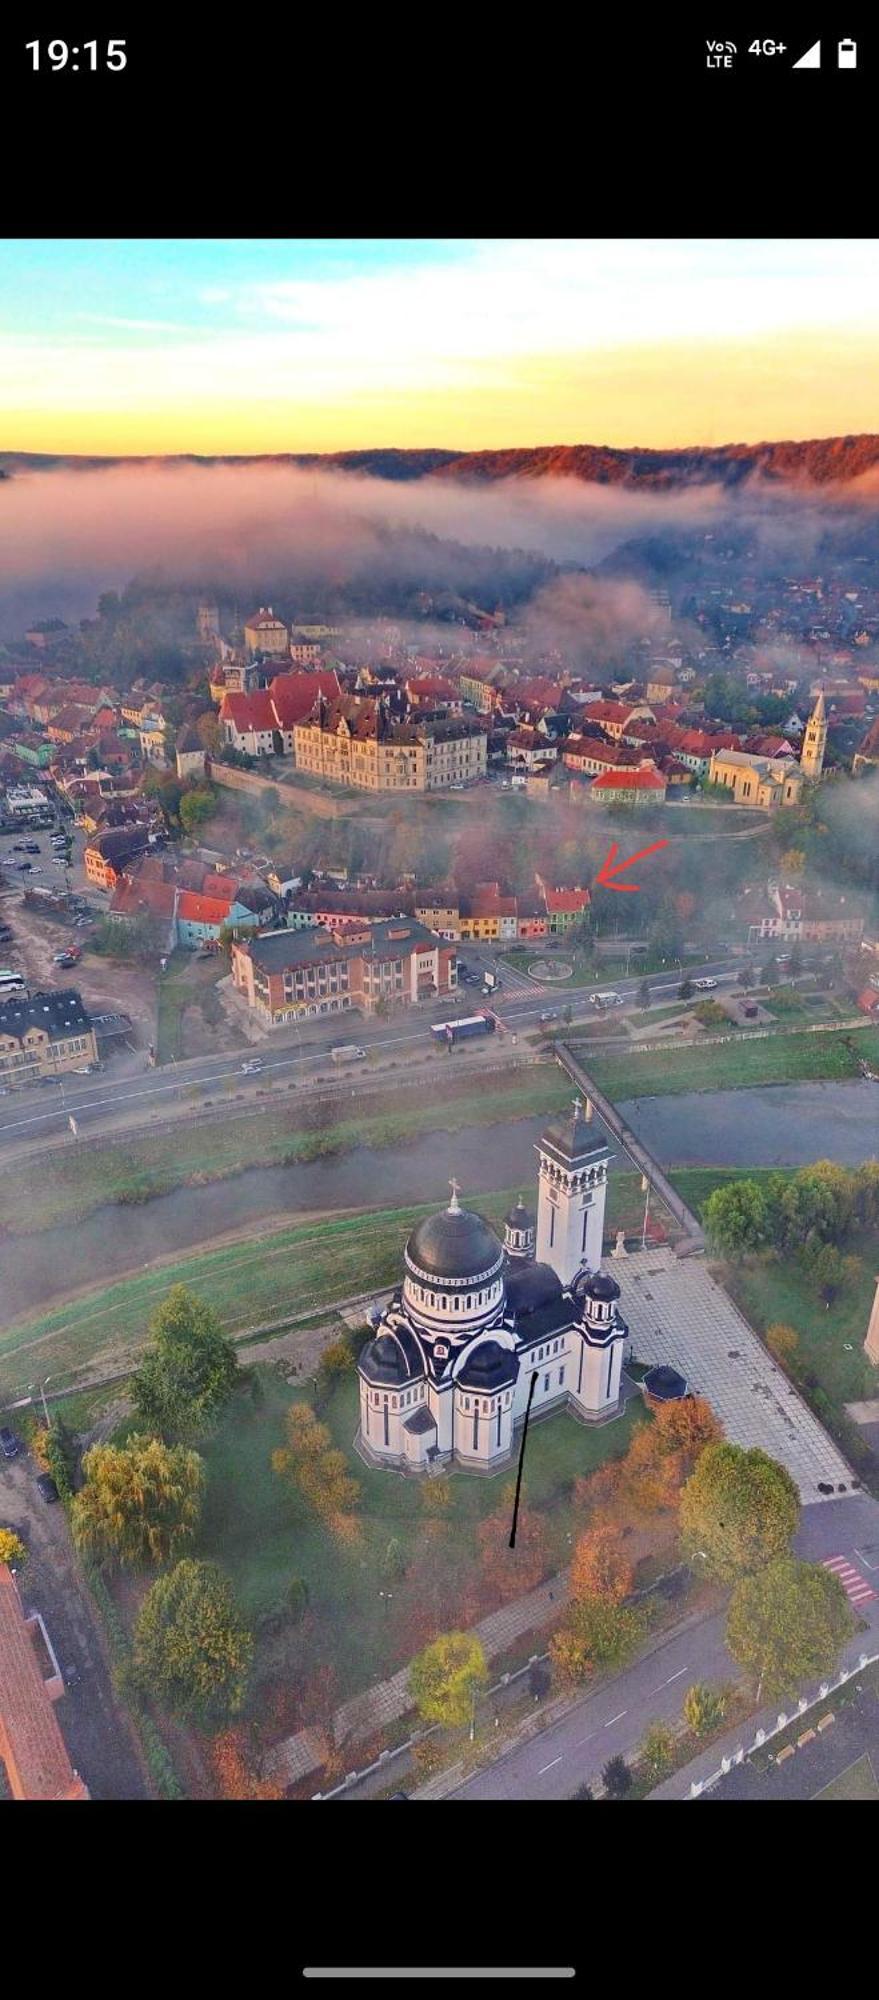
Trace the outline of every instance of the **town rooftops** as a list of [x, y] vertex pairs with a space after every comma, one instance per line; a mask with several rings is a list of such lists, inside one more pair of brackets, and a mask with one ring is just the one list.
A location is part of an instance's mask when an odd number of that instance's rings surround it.
[[7, 1035], [21, 1040], [30, 1029], [45, 1030], [52, 1040], [66, 1035], [87, 1032], [91, 1026], [91, 1020], [78, 991], [71, 989], [37, 991], [24, 998], [20, 997], [0, 1002], [0, 1035]]
[[17, 1798], [36, 1800], [87, 1800], [87, 1787], [72, 1766], [54, 1710], [13, 1575], [7, 1565], [0, 1565], [0, 1757], [6, 1766], [11, 1788]]
[[205, 896], [189, 890], [182, 890], [179, 895], [177, 907], [177, 916], [179, 921], [210, 925], [223, 925], [228, 919], [231, 906], [229, 900]]
[[590, 790], [595, 791], [612, 791], [623, 789], [650, 792], [664, 791], [666, 787], [665, 779], [654, 769], [636, 769], [638, 770], [605, 771], [594, 777]]
[[342, 690], [335, 670], [322, 670], [314, 673], [302, 672], [276, 675], [270, 683], [268, 693], [278, 725], [281, 729], [291, 729], [310, 714], [319, 696], [332, 701], [340, 696]]
[[366, 931], [344, 938], [325, 928], [271, 932], [249, 941], [245, 948], [253, 962], [268, 972], [276, 972], [299, 965], [345, 961], [357, 955], [409, 956], [415, 949], [434, 950], [439, 942], [436, 935], [413, 918], [391, 918], [372, 923]]
[[250, 731], [272, 733], [278, 726], [270, 694], [267, 690], [257, 690], [249, 694], [227, 692], [221, 705], [220, 715], [223, 722], [231, 722], [239, 733], [244, 734]]

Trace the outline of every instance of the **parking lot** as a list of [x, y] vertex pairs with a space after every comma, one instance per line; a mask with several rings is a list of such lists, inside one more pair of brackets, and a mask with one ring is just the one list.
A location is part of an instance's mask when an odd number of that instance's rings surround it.
[[86, 1783], [93, 1799], [138, 1799], [150, 1797], [126, 1716], [114, 1698], [107, 1659], [91, 1605], [80, 1583], [63, 1505], [45, 1503], [36, 1487], [36, 1465], [24, 1448], [12, 1462], [0, 1457], [0, 1525], [13, 1529], [28, 1548], [28, 1560], [17, 1580], [25, 1612], [38, 1611], [42, 1616], [68, 1688], [54, 1709], [73, 1764]]
[[[88, 951], [94, 923], [103, 915], [110, 900], [86, 882], [82, 860], [85, 838], [81, 830], [65, 822], [74, 839], [69, 871], [57, 862], [52, 850], [52, 829], [18, 829], [0, 836], [0, 966], [21, 974], [31, 991], [75, 986], [93, 1013], [127, 1012], [136, 1026], [138, 1042], [144, 1047], [155, 1039], [157, 995], [155, 974], [150, 968], [115, 963]], [[27, 886], [64, 890], [66, 881], [87, 906], [87, 920], [79, 925], [60, 913], [45, 912], [22, 901]], [[82, 952], [74, 966], [55, 963], [62, 952]], [[39, 856], [23, 853], [24, 843], [39, 844]], [[22, 862], [30, 862], [29, 871], [22, 871]], [[126, 1065], [117, 1058], [121, 1073]]]

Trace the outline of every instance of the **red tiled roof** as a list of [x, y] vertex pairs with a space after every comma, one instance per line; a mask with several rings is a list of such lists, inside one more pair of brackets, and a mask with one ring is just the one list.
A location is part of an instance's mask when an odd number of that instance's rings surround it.
[[270, 695], [267, 690], [257, 690], [250, 694], [228, 693], [224, 696], [220, 711], [221, 721], [231, 721], [238, 732], [244, 734], [252, 730], [258, 732], [273, 732], [277, 726], [275, 714]]
[[183, 889], [179, 897], [177, 911], [178, 918], [184, 921], [221, 926], [227, 921], [231, 906], [229, 902], [200, 895]]
[[546, 888], [543, 893], [547, 911], [551, 913], [579, 912], [590, 904], [590, 895], [587, 889]]
[[[293, 673], [277, 675], [271, 681], [268, 692], [279, 729], [290, 729], [307, 717], [321, 694], [331, 701], [337, 699], [341, 692], [338, 676], [333, 669], [312, 673]], [[226, 696], [226, 702], [234, 698]]]
[[142, 875], [134, 877], [123, 874], [117, 883], [110, 906], [111, 914], [135, 917], [139, 915], [152, 915], [170, 920], [174, 913], [175, 891], [174, 884]]
[[46, 1686], [11, 1571], [0, 1564], [0, 1752], [15, 1797], [34, 1800], [88, 1799], [87, 1788], [72, 1766]]
[[665, 780], [654, 770], [639, 770], [617, 772], [611, 771], [602, 772], [593, 779], [591, 789], [612, 790], [621, 788], [643, 790], [665, 790]]

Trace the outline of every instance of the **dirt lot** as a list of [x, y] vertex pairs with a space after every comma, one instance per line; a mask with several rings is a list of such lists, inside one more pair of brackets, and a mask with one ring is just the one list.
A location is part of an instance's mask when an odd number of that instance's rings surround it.
[[8, 955], [3, 961], [22, 971], [32, 988], [52, 989], [72, 982], [92, 1012], [128, 1012], [137, 1028], [137, 1038], [142, 1046], [155, 1040], [157, 1004], [155, 974], [147, 968], [115, 964], [83, 949], [83, 956], [78, 966], [67, 971], [52, 964], [53, 954], [76, 942], [82, 944], [85, 933], [59, 920], [44, 917], [23, 903], [16, 891], [0, 891], [0, 920], [9, 924], [14, 933], [14, 943], [1, 948]]
[[0, 1522], [16, 1531], [28, 1548], [28, 1561], [19, 1579], [23, 1608], [41, 1613], [62, 1672], [73, 1670], [80, 1676], [56, 1704], [56, 1713], [73, 1765], [84, 1779], [93, 1799], [142, 1799], [151, 1796], [125, 1716], [114, 1699], [107, 1662], [92, 1609], [78, 1578], [63, 1505], [47, 1505], [36, 1490], [33, 1459], [23, 1450], [15, 1461], [0, 1460]]

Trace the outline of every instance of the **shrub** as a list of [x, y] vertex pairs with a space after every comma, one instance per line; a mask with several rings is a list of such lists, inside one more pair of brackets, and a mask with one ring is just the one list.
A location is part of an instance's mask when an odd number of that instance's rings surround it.
[[602, 1773], [602, 1780], [607, 1798], [624, 1798], [632, 1788], [632, 1773], [624, 1758], [618, 1755], [611, 1758], [605, 1766]]

